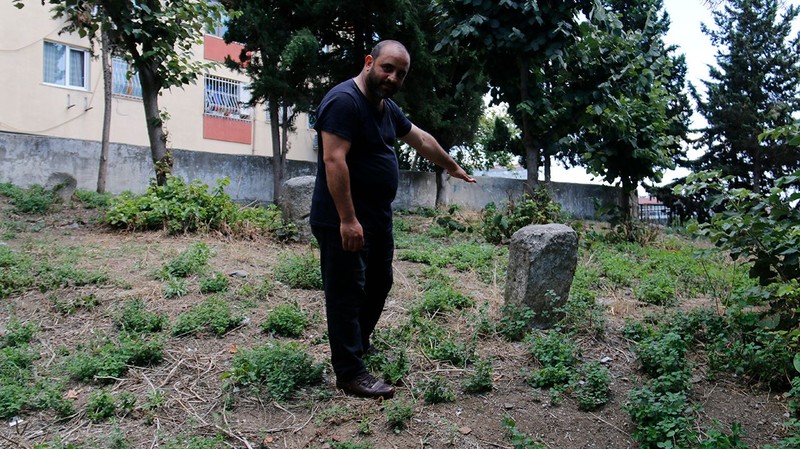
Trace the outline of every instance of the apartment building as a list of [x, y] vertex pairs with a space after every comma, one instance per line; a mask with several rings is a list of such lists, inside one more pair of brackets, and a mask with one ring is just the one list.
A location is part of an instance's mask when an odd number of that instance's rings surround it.
[[[97, 141], [101, 141], [104, 90], [100, 58], [92, 56], [89, 40], [75, 34], [59, 33], [64, 23], [51, 19], [50, 6], [36, 1], [26, 2], [25, 7], [17, 10], [7, 1], [0, 3], [0, 83], [5, 86], [0, 111], [0, 132], [6, 132]], [[171, 148], [224, 154], [272, 156], [270, 123], [264, 107], [248, 108], [240, 103], [249, 100], [246, 75], [233, 72], [221, 64], [226, 55], [238, 55], [241, 48], [238, 44], [226, 45], [221, 37], [224, 28], [206, 32], [202, 45], [195, 49], [195, 58], [221, 63], [199, 78], [196, 83], [162, 92], [158, 105], [170, 116], [166, 124]], [[112, 64], [113, 80], [111, 130], [110, 142], [149, 147], [138, 77], [126, 77], [129, 68], [124, 60], [115, 57]], [[296, 131], [290, 138], [289, 160], [316, 161], [314, 144], [315, 132], [310, 128], [308, 117], [303, 115], [296, 120]]]

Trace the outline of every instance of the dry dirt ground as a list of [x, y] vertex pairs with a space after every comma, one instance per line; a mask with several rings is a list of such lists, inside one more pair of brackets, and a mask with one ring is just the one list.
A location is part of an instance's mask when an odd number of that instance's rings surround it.
[[[152, 367], [134, 368], [111, 384], [112, 392], [133, 392], [141, 405], [154, 390], [163, 390], [165, 397], [150, 423], [139, 408], [112, 421], [95, 424], [86, 419], [83, 404], [98, 384], [72, 382], [69, 386], [78, 414], [59, 421], [51, 411], [26, 414], [15, 425], [5, 421], [0, 428], [0, 448], [25, 448], [59, 439], [83, 447], [108, 448], [109, 436], [119, 429], [133, 448], [158, 448], [177, 435], [224, 436], [226, 446], [240, 448], [331, 448], [331, 442], [365, 441], [377, 448], [512, 448], [501, 421], [506, 414], [517, 421], [517, 429], [537, 438], [548, 448], [633, 448], [639, 445], [630, 437], [633, 426], [623, 407], [629, 390], [643, 383], [630, 344], [618, 331], [626, 315], [643, 315], [651, 306], [636, 303], [629, 294], [615, 294], [603, 299], [608, 317], [604, 336], [579, 339], [584, 361], [606, 359], [613, 376], [611, 401], [596, 412], [581, 412], [571, 398], [553, 406], [547, 393], [535, 390], [526, 383], [521, 369], [534, 366], [525, 345], [493, 337], [479, 341], [478, 355], [494, 359], [494, 389], [487, 394], [469, 395], [458, 388], [468, 372], [460, 368], [430, 360], [420, 353], [411, 353], [412, 371], [398, 387], [399, 396], [415, 400], [414, 415], [406, 429], [398, 433], [389, 429], [381, 401], [349, 397], [335, 390], [329, 368], [321, 389], [300, 392], [294, 399], [281, 403], [239, 391], [233, 409], [224, 409], [223, 376], [237, 350], [259, 346], [271, 338], [258, 328], [268, 312], [279, 303], [296, 300], [313, 321], [300, 340], [317, 361], [328, 362], [330, 353], [324, 338], [324, 305], [321, 291], [295, 290], [279, 285], [267, 299], [256, 304], [241, 303], [232, 297], [231, 304], [247, 317], [247, 323], [219, 338], [209, 334], [167, 339], [163, 363]], [[273, 269], [281, 254], [312, 251], [308, 244], [281, 244], [268, 239], [239, 241], [209, 236], [169, 236], [162, 232], [128, 233], [110, 230], [96, 224], [96, 211], [72, 208], [43, 217], [14, 217], [2, 203], [4, 219], [25, 223], [14, 237], [2, 242], [17, 251], [37, 252], [40, 257], [57, 248], [74, 248], [80, 255], [78, 266], [109, 273], [109, 282], [100, 286], [67, 288], [45, 293], [32, 291], [0, 300], [0, 328], [12, 314], [24, 321], [38, 322], [39, 330], [32, 345], [40, 351], [39, 370], [47, 370], [59, 362], [59, 347], [73, 348], [100, 332], [115, 333], [111, 318], [123, 301], [132, 298], [145, 298], [149, 309], [174, 317], [205, 299], [192, 279], [188, 296], [165, 300], [162, 283], [153, 275], [164, 263], [195, 242], [204, 241], [214, 250], [211, 268], [224, 273], [247, 271], [247, 279], [232, 279], [231, 292], [244, 283], [258, 284], [263, 278], [274, 278]], [[741, 422], [749, 447], [760, 447], [779, 438], [786, 407], [780, 395], [745, 385], [730, 377], [706, 381], [703, 364], [697, 366], [692, 400], [702, 405], [697, 424], [706, 430], [716, 421], [724, 428]], [[396, 282], [379, 327], [396, 325], [407, 317], [407, 309], [422, 290], [416, 278], [423, 265], [399, 261], [395, 262]], [[502, 301], [502, 282], [489, 286], [470, 272], [449, 272], [462, 291], [490, 305], [490, 313], [496, 318]], [[455, 402], [428, 406], [418, 396], [418, 383], [434, 375], [444, 376], [458, 395]], [[66, 315], [56, 312], [51, 296], [74, 299], [93, 293], [100, 301], [99, 307]], [[368, 421], [370, 432], [365, 435], [358, 431]], [[431, 219], [421, 218], [417, 219], [422, 227]]]

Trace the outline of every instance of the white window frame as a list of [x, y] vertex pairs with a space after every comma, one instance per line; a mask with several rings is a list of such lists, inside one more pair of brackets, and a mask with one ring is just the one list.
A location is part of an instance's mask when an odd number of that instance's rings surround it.
[[[112, 59], [112, 95], [127, 98], [142, 99], [142, 94], [141, 85], [139, 76], [129, 62], [120, 57], [114, 56]], [[127, 76], [130, 71], [130, 77]]]
[[234, 80], [206, 74], [204, 82], [204, 115], [220, 117], [237, 120], [252, 120], [252, 108], [247, 105], [250, 100], [250, 93], [249, 86], [244, 83]]
[[[45, 40], [43, 47], [43, 84], [62, 87], [90, 91], [90, 54], [88, 50], [56, 42]], [[82, 85], [74, 84], [70, 76], [73, 69], [72, 65], [73, 63], [71, 56], [73, 52], [82, 54]], [[49, 45], [60, 47], [64, 49], [62, 56], [58, 61], [47, 61], [48, 53], [46, 49]], [[47, 69], [50, 64], [60, 72], [63, 72], [63, 79], [48, 79]]]

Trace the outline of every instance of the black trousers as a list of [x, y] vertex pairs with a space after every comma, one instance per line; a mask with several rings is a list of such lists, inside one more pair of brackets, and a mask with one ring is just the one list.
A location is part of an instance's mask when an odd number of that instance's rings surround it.
[[365, 232], [365, 245], [360, 252], [348, 252], [343, 250], [339, 228], [326, 228], [312, 226], [312, 232], [319, 244], [321, 269], [326, 302], [326, 314], [333, 369], [338, 381], [346, 382], [366, 371], [362, 358], [370, 343], [370, 337], [379, 319], [393, 282], [392, 262], [394, 250], [394, 241], [391, 229], [381, 233]]

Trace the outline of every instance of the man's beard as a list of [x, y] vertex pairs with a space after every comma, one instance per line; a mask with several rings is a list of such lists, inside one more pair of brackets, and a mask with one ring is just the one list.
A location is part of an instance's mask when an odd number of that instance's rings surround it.
[[369, 92], [377, 99], [384, 99], [392, 97], [398, 91], [397, 87], [390, 84], [382, 83], [378, 77], [371, 72], [368, 72], [366, 78], [366, 86]]

